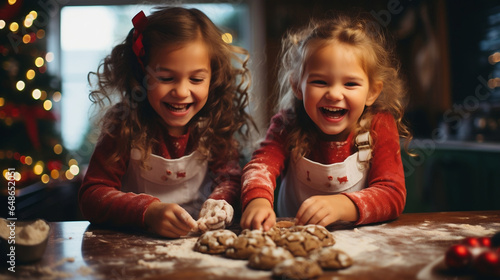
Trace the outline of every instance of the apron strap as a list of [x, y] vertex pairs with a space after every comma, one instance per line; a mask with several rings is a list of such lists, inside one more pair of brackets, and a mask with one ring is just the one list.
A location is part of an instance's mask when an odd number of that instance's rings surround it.
[[372, 140], [369, 131], [367, 131], [367, 132], [359, 134], [357, 136], [355, 140], [355, 144], [358, 150], [358, 161], [362, 162], [366, 162], [370, 160], [371, 158], [371, 148]]

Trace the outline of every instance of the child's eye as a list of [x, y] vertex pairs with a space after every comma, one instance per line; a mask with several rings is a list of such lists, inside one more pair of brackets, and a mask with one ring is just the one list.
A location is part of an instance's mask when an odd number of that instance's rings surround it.
[[158, 80], [162, 82], [170, 82], [174, 80], [173, 77], [157, 77]]
[[191, 78], [190, 80], [194, 83], [200, 83], [204, 81], [204, 78]]
[[320, 80], [314, 80], [309, 83], [313, 84], [320, 85], [325, 85], [327, 84], [326, 81]]
[[355, 82], [348, 82], [344, 84], [346, 85], [344, 86], [351, 87], [358, 86], [359, 84]]

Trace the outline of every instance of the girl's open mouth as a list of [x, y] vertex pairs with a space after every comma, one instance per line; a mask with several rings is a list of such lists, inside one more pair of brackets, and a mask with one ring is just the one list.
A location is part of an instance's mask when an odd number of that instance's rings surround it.
[[347, 109], [337, 108], [325, 107], [321, 107], [320, 109], [323, 115], [327, 118], [336, 119], [341, 118], [345, 115], [346, 115], [348, 111]]
[[173, 112], [178, 112], [178, 113], [187, 111], [192, 104], [193, 103], [185, 104], [179, 104], [167, 103], [163, 103], [165, 104], [167, 109]]

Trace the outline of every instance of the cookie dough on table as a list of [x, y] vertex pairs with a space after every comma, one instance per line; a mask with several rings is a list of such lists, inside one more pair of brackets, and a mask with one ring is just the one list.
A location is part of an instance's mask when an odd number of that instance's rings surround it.
[[277, 246], [283, 247], [287, 249], [295, 256], [307, 257], [311, 252], [317, 249], [322, 247], [322, 242], [317, 238], [307, 233], [299, 231], [300, 232], [290, 232], [283, 235], [276, 243]]
[[209, 231], [202, 234], [198, 239], [194, 246], [194, 250], [202, 253], [213, 254], [219, 254], [224, 253], [229, 246], [233, 244], [237, 236], [235, 233], [229, 230], [222, 229], [222, 230]]
[[280, 228], [290, 228], [296, 225], [295, 221], [285, 220], [281, 220], [283, 221], [279, 221], [275, 223], [275, 227]]
[[352, 259], [344, 252], [341, 250], [336, 249], [332, 247], [325, 247], [313, 252], [310, 256], [310, 260], [314, 260], [324, 269], [335, 269], [333, 270], [343, 269], [351, 266], [353, 263]]
[[281, 262], [285, 260], [295, 258], [289, 251], [284, 248], [280, 247], [268, 246], [264, 246], [258, 251], [250, 256], [248, 266], [255, 269], [267, 270], [271, 270], [276, 265]]
[[314, 225], [310, 224], [312, 225], [296, 226], [292, 228], [291, 227], [291, 231], [295, 231], [307, 233], [317, 238], [321, 241], [323, 247], [330, 246], [335, 244], [335, 241], [333, 236], [330, 231], [329, 231], [324, 227], [320, 225]]
[[281, 279], [309, 279], [314, 278], [320, 276], [323, 272], [321, 268], [317, 262], [301, 257], [297, 257], [295, 258], [286, 260], [280, 263], [273, 268], [272, 272], [274, 277]]
[[264, 233], [268, 236], [275, 242], [276, 242], [281, 239], [283, 235], [290, 232], [294, 227], [295, 226], [295, 222], [291, 221], [278, 221], [274, 226]]
[[241, 233], [235, 240], [233, 244], [228, 247], [225, 253], [226, 257], [237, 259], [248, 259], [251, 255], [255, 253], [264, 246], [271, 246], [275, 247], [276, 245], [270, 237], [265, 234], [262, 230], [252, 230], [245, 229]]

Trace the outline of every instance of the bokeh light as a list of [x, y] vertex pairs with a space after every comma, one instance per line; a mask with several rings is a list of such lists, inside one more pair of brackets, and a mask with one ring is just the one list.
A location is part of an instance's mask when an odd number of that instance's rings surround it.
[[16, 22], [12, 22], [9, 27], [9, 29], [13, 32], [17, 32], [19, 28], [19, 24]]
[[19, 92], [20, 91], [24, 90], [25, 86], [25, 82], [23, 81], [18, 81], [16, 84], [16, 88]]
[[41, 57], [37, 57], [35, 60], [35, 65], [38, 67], [42, 67], [44, 64], [45, 63], [43, 58]]
[[55, 154], [59, 154], [58, 155], [62, 153], [63, 149], [62, 145], [58, 144], [56, 144], [53, 149]]
[[52, 108], [52, 102], [49, 100], [45, 100], [43, 104], [43, 108], [47, 111], [51, 110]]
[[47, 184], [50, 180], [50, 179], [49, 175], [45, 174], [44, 173], [41, 177], [41, 181], [45, 184]]
[[59, 102], [61, 100], [62, 96], [60, 92], [59, 91], [55, 91], [57, 92], [54, 92], [52, 96], [52, 100], [55, 102]]
[[50, 52], [49, 52], [45, 55], [45, 60], [48, 62], [52, 62], [54, 58], [54, 53]]
[[27, 79], [31, 80], [34, 79], [36, 73], [35, 72], [33, 69], [31, 69], [27, 71], [26, 75]]
[[34, 89], [32, 92], [32, 97], [36, 100], [40, 99], [40, 98], [42, 94], [40, 90], [38, 89]]

